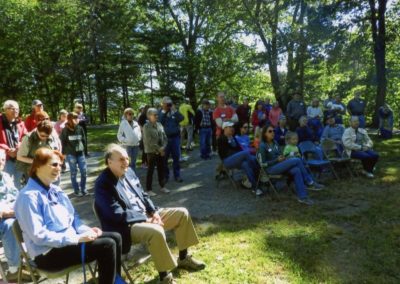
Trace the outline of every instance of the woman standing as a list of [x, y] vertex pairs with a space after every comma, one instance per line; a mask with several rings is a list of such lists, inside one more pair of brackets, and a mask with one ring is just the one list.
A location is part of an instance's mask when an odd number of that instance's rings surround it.
[[[63, 152], [66, 156], [67, 161], [69, 165], [70, 169], [71, 182], [76, 196], [83, 196], [88, 194], [86, 187], [86, 161], [84, 152], [85, 148], [86, 138], [84, 131], [79, 124], [79, 119], [77, 113], [72, 112], [67, 115], [67, 121], [66, 126], [63, 130], [60, 137]], [[80, 181], [80, 185], [78, 185], [77, 178], [77, 166], [79, 167], [81, 179]]]
[[262, 128], [265, 124], [267, 121], [267, 114], [262, 101], [260, 100], [256, 102], [255, 108], [252, 115], [252, 123], [254, 130], [255, 134], [257, 132], [258, 128]]
[[119, 127], [117, 137], [120, 143], [121, 143], [126, 147], [128, 155], [130, 158], [130, 162], [129, 166], [136, 172], [136, 162], [139, 149], [139, 145], [142, 135], [140, 127], [138, 123], [134, 119], [134, 113], [132, 108], [126, 108], [124, 111], [124, 119], [121, 123]]
[[40, 148], [35, 155], [30, 172], [30, 178], [27, 185], [20, 191], [15, 204], [15, 214], [23, 232], [24, 241], [29, 254], [33, 259], [38, 268], [49, 270], [60, 270], [81, 263], [81, 243], [86, 243], [86, 262], [98, 261], [99, 284], [107, 284], [114, 283], [116, 275], [121, 273], [121, 254], [122, 242], [121, 237], [118, 233], [110, 232], [103, 232], [97, 227], [91, 228], [83, 224], [67, 196], [60, 188], [52, 183], [59, 178], [63, 157], [60, 152], [45, 148]]

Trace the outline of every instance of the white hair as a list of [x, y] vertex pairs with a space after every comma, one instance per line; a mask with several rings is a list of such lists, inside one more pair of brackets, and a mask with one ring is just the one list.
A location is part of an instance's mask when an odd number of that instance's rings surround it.
[[6, 100], [3, 105], [3, 109], [4, 111], [9, 107], [14, 107], [19, 108], [19, 106], [17, 102], [13, 100]]
[[122, 146], [115, 143], [111, 143], [106, 146], [104, 155], [105, 163], [108, 167], [108, 160], [112, 155], [113, 153], [118, 152], [122, 154], [127, 156], [128, 155], [126, 149], [122, 147]]

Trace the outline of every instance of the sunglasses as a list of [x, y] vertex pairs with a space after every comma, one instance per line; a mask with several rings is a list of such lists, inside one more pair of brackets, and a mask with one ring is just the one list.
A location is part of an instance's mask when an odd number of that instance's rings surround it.
[[57, 167], [62, 167], [62, 165], [64, 164], [55, 162], [50, 164], [51, 166], [56, 168]]
[[268, 130], [267, 133], [273, 133], [275, 131], [271, 130]]
[[125, 113], [128, 115], [133, 115], [133, 113]]

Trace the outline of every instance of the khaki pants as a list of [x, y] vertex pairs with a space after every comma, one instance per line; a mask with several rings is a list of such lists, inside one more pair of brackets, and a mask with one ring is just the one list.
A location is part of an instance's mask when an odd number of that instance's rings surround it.
[[199, 241], [190, 216], [186, 208], [166, 208], [158, 211], [159, 214], [164, 224], [164, 226], [148, 223], [141, 223], [133, 224], [131, 228], [131, 237], [133, 244], [142, 243], [146, 245], [154, 261], [157, 271], [162, 272], [171, 270], [177, 266], [176, 260], [172, 254], [166, 242], [165, 231], [174, 230], [175, 235], [178, 248], [180, 251], [186, 249], [191, 246], [196, 245]]

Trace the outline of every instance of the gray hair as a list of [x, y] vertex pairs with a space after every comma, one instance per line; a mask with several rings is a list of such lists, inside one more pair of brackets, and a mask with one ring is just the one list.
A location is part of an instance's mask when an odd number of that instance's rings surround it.
[[299, 118], [299, 123], [301, 123], [303, 121], [307, 121], [308, 120], [307, 116], [304, 115]]
[[158, 112], [156, 108], [149, 108], [147, 111], [146, 115], [148, 116], [152, 114], [158, 114]]
[[106, 146], [104, 155], [105, 165], [108, 166], [108, 159], [110, 159], [113, 153], [117, 152], [122, 153], [127, 155], [126, 149], [121, 146], [115, 143], [111, 143]]
[[19, 107], [18, 103], [14, 100], [6, 100], [3, 104], [3, 108], [4, 112], [8, 107], [14, 107], [19, 108]]
[[354, 115], [350, 117], [350, 123], [354, 121], [359, 121], [359, 117], [355, 115]]

